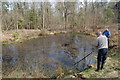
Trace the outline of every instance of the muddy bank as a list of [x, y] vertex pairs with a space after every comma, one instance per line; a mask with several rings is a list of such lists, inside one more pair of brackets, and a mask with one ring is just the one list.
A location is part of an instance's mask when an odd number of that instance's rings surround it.
[[18, 42], [23, 42], [23, 41], [32, 39], [36, 38], [50, 35], [54, 35], [62, 33], [66, 33], [81, 34], [95, 36], [95, 34], [93, 33], [88, 33], [84, 31], [78, 31], [80, 30], [74, 31], [66, 30], [68, 31], [62, 30], [63, 31], [59, 30], [55, 31], [50, 31], [46, 29], [44, 30], [29, 30], [24, 29], [20, 30], [14, 30], [6, 31], [2, 31], [2, 36], [1, 34], [2, 38], [0, 41], [4, 43], [3, 44], [11, 43]]
[[14, 30], [6, 31], [2, 31], [2, 41], [3, 43], [7, 43], [8, 41], [8, 43], [13, 42], [22, 41], [34, 38], [37, 38], [38, 36], [42, 31], [40, 30], [28, 30], [24, 29], [22, 30]]

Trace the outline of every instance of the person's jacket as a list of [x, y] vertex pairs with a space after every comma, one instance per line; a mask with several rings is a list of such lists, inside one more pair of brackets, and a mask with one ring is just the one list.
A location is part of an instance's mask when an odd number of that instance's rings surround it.
[[108, 31], [106, 30], [103, 32], [103, 36], [104, 35], [108, 38], [110, 38], [111, 34], [109, 30]]

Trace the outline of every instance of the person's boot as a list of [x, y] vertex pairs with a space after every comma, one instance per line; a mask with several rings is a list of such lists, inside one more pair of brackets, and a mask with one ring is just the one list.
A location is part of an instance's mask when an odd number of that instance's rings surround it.
[[97, 64], [97, 68], [98, 69], [94, 70], [98, 72], [100, 68], [100, 62], [98, 62]]
[[98, 72], [100, 68], [100, 65], [98, 63], [97, 68], [95, 71]]
[[94, 70], [97, 72], [99, 72], [99, 69]]
[[103, 62], [100, 69], [102, 70], [103, 68], [104, 64]]

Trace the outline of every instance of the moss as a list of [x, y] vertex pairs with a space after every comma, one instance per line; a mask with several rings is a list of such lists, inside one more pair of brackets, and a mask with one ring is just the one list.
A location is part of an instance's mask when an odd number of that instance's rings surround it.
[[120, 71], [120, 68], [118, 67], [110, 67], [109, 69], [117, 71]]
[[3, 45], [8, 45], [16, 42], [3, 42], [2, 45], [5, 46]]
[[2, 42], [3, 47], [5, 45], [7, 45], [15, 43], [22, 43], [24, 41], [20, 40], [22, 41], [10, 41]]
[[13, 36], [16, 40], [17, 39], [19, 38], [19, 34], [20, 33], [16, 32], [12, 34], [12, 38]]
[[82, 32], [70, 32], [68, 33], [76, 34], [80, 34]]
[[31, 36], [28, 35], [26, 35], [25, 38], [27, 39]]

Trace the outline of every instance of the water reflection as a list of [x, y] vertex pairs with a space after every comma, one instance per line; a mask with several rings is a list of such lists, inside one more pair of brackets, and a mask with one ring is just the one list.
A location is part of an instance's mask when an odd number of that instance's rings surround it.
[[[10, 75], [11, 73], [12, 72], [16, 70], [17, 71], [21, 70], [25, 73], [29, 74], [30, 75], [36, 75], [40, 73], [42, 73], [45, 75], [50, 77], [55, 75], [56, 74], [56, 70], [61, 67], [63, 70], [67, 70], [71, 68], [72, 67], [74, 63], [78, 61], [84, 57], [89, 53], [90, 53], [92, 50], [93, 54], [88, 57], [84, 60], [79, 63], [76, 69], [83, 70], [88, 67], [86, 66], [89, 64], [93, 64], [95, 63], [95, 59], [93, 58], [95, 54], [96, 50], [94, 46], [93, 45], [95, 40], [94, 39], [90, 39], [90, 37], [86, 37], [82, 35], [74, 34], [58, 34], [60, 35], [48, 36], [43, 38], [39, 38], [27, 41], [23, 43], [17, 44], [12, 44], [4, 46], [3, 47], [3, 76]], [[12, 66], [11, 69], [7, 67]], [[19, 65], [19, 69], [18, 67]], [[93, 51], [94, 49], [94, 52]]]

